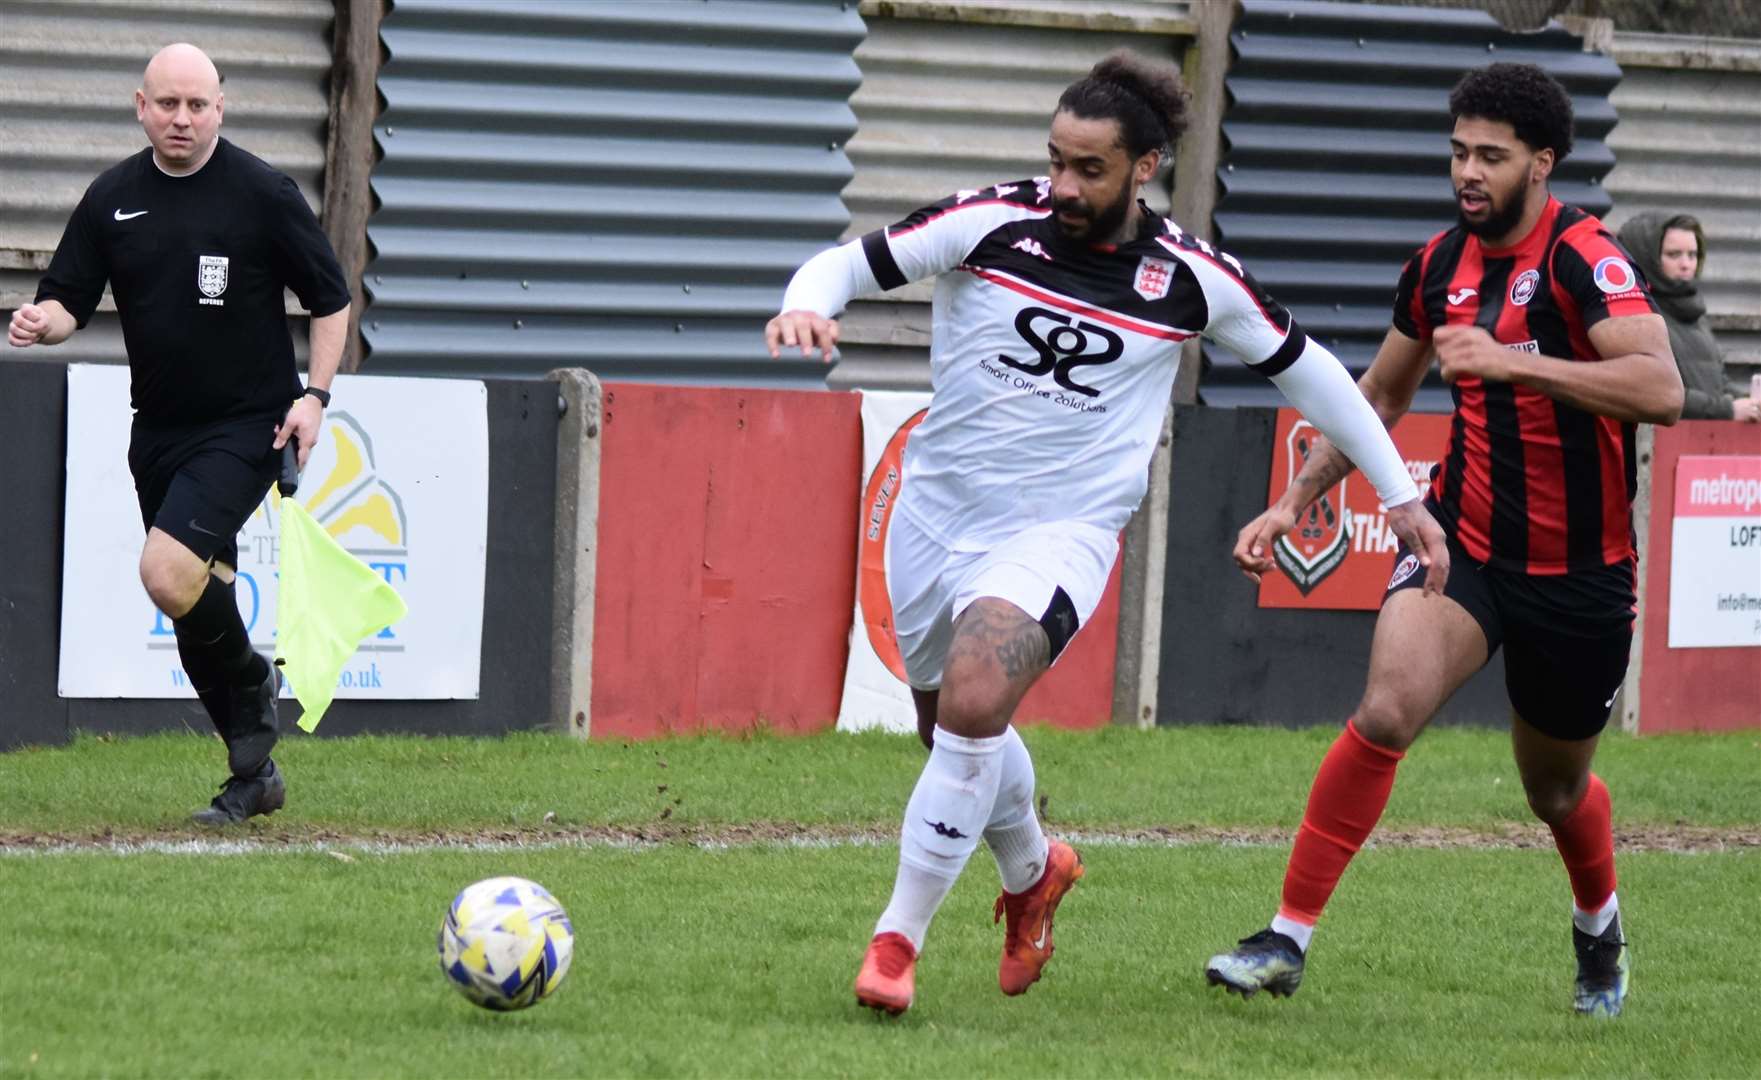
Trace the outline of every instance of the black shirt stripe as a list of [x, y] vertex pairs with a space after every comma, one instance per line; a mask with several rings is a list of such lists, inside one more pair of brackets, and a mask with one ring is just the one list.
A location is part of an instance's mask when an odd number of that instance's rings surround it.
[[[1528, 549], [1527, 479], [1515, 385], [1506, 382], [1486, 381], [1482, 383], [1490, 454], [1488, 464], [1493, 503], [1490, 527], [1491, 550], [1516, 562], [1526, 561]], [[1481, 282], [1481, 302], [1474, 324], [1494, 336], [1508, 296], [1514, 258], [1487, 259]]]

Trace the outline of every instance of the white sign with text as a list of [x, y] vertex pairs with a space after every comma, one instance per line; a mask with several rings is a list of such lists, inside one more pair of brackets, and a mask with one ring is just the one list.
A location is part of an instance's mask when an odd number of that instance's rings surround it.
[[1682, 456], [1677, 464], [1671, 547], [1668, 647], [1761, 647], [1761, 456]]
[[894, 631], [887, 574], [886, 539], [894, 507], [902, 491], [904, 448], [912, 429], [925, 417], [932, 395], [919, 392], [863, 392], [861, 404], [861, 420], [864, 444], [862, 498], [856, 510], [860, 520], [856, 599], [845, 680], [836, 727], [842, 731], [861, 731], [877, 727], [895, 733], [916, 733], [916, 712]]
[[[488, 480], [487, 393], [480, 381], [343, 375], [334, 380], [334, 400], [294, 496], [341, 545], [384, 577], [406, 599], [410, 615], [362, 644], [338, 681], [337, 699], [472, 699], [478, 697], [486, 549]], [[128, 368], [116, 365], [70, 365], [68, 369], [67, 473], [58, 690], [66, 698], [194, 698], [182, 671], [171, 622], [154, 608], [139, 580], [138, 562], [145, 535], [127, 460], [131, 423]], [[278, 496], [272, 493], [244, 524], [239, 535], [238, 602], [253, 644], [267, 656], [274, 652], [279, 534]]]

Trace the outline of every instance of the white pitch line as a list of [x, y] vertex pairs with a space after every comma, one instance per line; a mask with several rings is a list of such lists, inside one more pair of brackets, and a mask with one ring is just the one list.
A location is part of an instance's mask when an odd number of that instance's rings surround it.
[[[853, 847], [892, 847], [897, 844], [893, 830], [851, 831], [817, 834], [810, 831], [781, 836], [740, 835], [732, 838], [719, 837], [709, 828], [696, 836], [689, 833], [652, 839], [642, 835], [575, 835], [523, 838], [486, 838], [460, 837], [414, 840], [369, 839], [311, 840], [188, 837], [177, 839], [103, 840], [56, 840], [43, 844], [0, 843], [0, 857], [169, 855], [209, 857], [328, 854], [346, 862], [355, 855], [386, 856], [440, 852], [494, 852], [602, 849], [640, 851], [688, 845], [703, 851], [766, 847], [820, 850]], [[1258, 837], [1245, 830], [1208, 833], [1115, 832], [1070, 830], [1051, 833], [1079, 846], [1144, 849], [1213, 846], [1232, 848], [1286, 848], [1290, 840], [1284, 835]], [[1365, 847], [1440, 850], [1552, 850], [1531, 839], [1463, 831], [1419, 840], [1397, 834], [1378, 843], [1374, 837]], [[1663, 848], [1687, 855], [1755, 851], [1753, 843], [1726, 842], [1716, 837], [1700, 837], [1679, 848]], [[1650, 844], [1641, 844], [1639, 850], [1659, 850]]]

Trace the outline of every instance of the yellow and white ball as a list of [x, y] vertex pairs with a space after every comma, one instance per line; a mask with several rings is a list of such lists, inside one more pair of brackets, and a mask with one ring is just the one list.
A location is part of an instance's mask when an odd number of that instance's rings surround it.
[[573, 926], [559, 902], [543, 886], [519, 877], [495, 877], [467, 886], [453, 901], [442, 924], [438, 939], [439, 965], [451, 984], [473, 1003], [499, 1012], [525, 1008], [552, 994], [570, 969], [573, 947]]

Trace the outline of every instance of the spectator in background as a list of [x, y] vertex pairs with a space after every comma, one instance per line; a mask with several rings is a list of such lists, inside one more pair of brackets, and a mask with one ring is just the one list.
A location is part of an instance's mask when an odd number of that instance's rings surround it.
[[1636, 216], [1620, 227], [1618, 237], [1650, 281], [1652, 294], [1666, 321], [1670, 343], [1687, 393], [1682, 419], [1734, 419], [1746, 422], [1761, 422], [1761, 403], [1752, 396], [1739, 397], [1728, 385], [1723, 354], [1705, 320], [1706, 307], [1696, 285], [1705, 264], [1706, 253], [1702, 226], [1693, 216], [1650, 211]]

